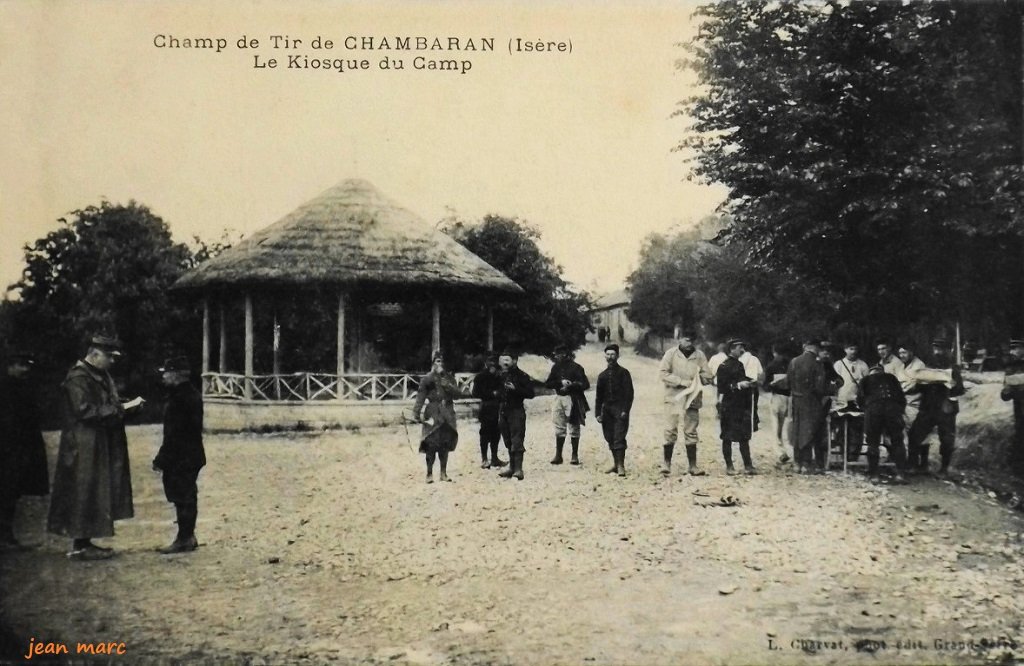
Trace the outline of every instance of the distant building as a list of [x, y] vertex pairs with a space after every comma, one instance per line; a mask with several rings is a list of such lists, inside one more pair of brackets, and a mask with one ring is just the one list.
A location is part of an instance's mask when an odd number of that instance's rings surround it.
[[592, 325], [595, 329], [595, 333], [589, 333], [587, 337], [588, 341], [600, 341], [602, 329], [605, 333], [604, 340], [619, 343], [635, 345], [647, 330], [629, 319], [626, 312], [631, 302], [629, 291], [624, 289], [605, 294], [596, 300], [595, 307], [590, 312]]

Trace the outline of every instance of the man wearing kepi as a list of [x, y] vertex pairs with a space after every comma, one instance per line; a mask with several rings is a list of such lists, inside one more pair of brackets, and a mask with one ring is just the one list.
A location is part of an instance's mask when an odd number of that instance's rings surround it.
[[671, 463], [681, 420], [690, 475], [704, 475], [697, 465], [697, 453], [699, 416], [702, 403], [703, 386], [712, 382], [713, 378], [705, 355], [694, 346], [695, 333], [687, 331], [681, 335], [678, 345], [670, 349], [664, 354], [659, 367], [659, 376], [664, 388], [665, 431], [664, 435], [662, 475], [667, 477], [671, 471]]
[[938, 475], [943, 476], [948, 474], [955, 447], [956, 427], [956, 416], [959, 410], [958, 397], [964, 393], [964, 387], [959, 368], [953, 363], [949, 353], [949, 345], [945, 339], [936, 339], [932, 341], [933, 354], [925, 369], [917, 371], [915, 376], [921, 393], [920, 411], [908, 435], [909, 467], [920, 473], [928, 471], [929, 447], [923, 444], [924, 440], [935, 428], [939, 431], [941, 465]]
[[34, 391], [29, 378], [34, 362], [32, 355], [21, 351], [13, 351], [6, 356], [6, 370], [0, 378], [0, 549], [21, 547], [13, 532], [14, 518], [18, 500], [21, 496], [42, 496], [49, 493], [49, 477], [44, 440], [41, 432], [39, 414], [34, 397]]
[[1010, 360], [1006, 367], [1005, 372], [1004, 386], [1001, 392], [1001, 398], [1005, 401], [1012, 401], [1015, 427], [1014, 436], [1009, 453], [1009, 462], [1013, 470], [1018, 474], [1024, 473], [1024, 339], [1015, 339], [1010, 341]]
[[624, 463], [627, 446], [626, 436], [628, 432], [630, 412], [634, 397], [634, 392], [630, 372], [618, 365], [619, 347], [616, 343], [605, 346], [605, 356], [608, 367], [599, 376], [597, 381], [595, 410], [596, 418], [602, 426], [603, 435], [612, 453], [613, 465], [606, 473], [615, 473], [621, 477], [626, 476]]
[[555, 430], [556, 453], [550, 464], [563, 464], [563, 451], [566, 435], [570, 436], [571, 450], [570, 464], [580, 465], [578, 453], [581, 426], [585, 424], [585, 414], [590, 409], [584, 393], [590, 386], [583, 367], [575, 362], [571, 352], [566, 345], [558, 345], [554, 351], [555, 362], [545, 383], [546, 388], [555, 389], [556, 395], [552, 405], [552, 418]]
[[72, 367], [62, 385], [67, 420], [62, 431], [54, 478], [48, 522], [49, 532], [71, 537], [73, 541], [68, 557], [77, 560], [107, 559], [113, 555], [112, 549], [93, 544], [90, 538], [114, 536], [114, 521], [133, 517], [132, 489], [124, 419], [125, 413], [143, 405], [141, 397], [122, 404], [109, 370], [120, 353], [120, 343], [115, 337], [98, 335], [91, 338], [86, 355]]
[[791, 361], [787, 371], [787, 381], [791, 394], [792, 422], [792, 440], [799, 474], [807, 473], [815, 469], [823, 471], [826, 465], [826, 420], [828, 405], [828, 385], [824, 365], [818, 359], [818, 341], [808, 339], [803, 342], [803, 352]]
[[906, 461], [903, 439], [906, 398], [899, 379], [893, 374], [886, 373], [880, 364], [869, 369], [869, 374], [859, 382], [857, 398], [865, 414], [865, 439], [867, 444], [868, 470], [869, 477], [874, 481], [878, 481], [879, 449], [883, 433], [888, 436], [890, 444], [890, 455], [897, 465], [896, 481], [900, 483], [904, 481], [903, 472]]
[[740, 359], [746, 351], [744, 340], [732, 339], [727, 344], [729, 357], [718, 367], [716, 382], [721, 399], [721, 436], [723, 457], [725, 461], [727, 474], [731, 475], [735, 474], [732, 458], [732, 442], [738, 443], [746, 474], [757, 473], [752, 463], [749, 445], [754, 426], [753, 415], [753, 394], [757, 389], [757, 382], [749, 377]]
[[[498, 373], [498, 357], [490, 353], [486, 358], [484, 370], [475, 376], [472, 385], [472, 396], [480, 400], [479, 421], [479, 439], [482, 462], [481, 468], [502, 467], [508, 463], [499, 459], [498, 451], [501, 435], [498, 421], [499, 413], [499, 399], [502, 383]], [[488, 449], [491, 453], [488, 461]]]
[[524, 400], [533, 398], [535, 394], [531, 377], [517, 367], [518, 353], [510, 349], [505, 349], [499, 356], [501, 387], [499, 399], [499, 425], [502, 437], [509, 451], [510, 463], [507, 470], [499, 473], [499, 477], [524, 479], [523, 464], [525, 448], [526, 418]]
[[158, 371], [167, 390], [167, 400], [164, 410], [162, 446], [153, 462], [153, 469], [161, 471], [164, 490], [167, 500], [175, 505], [178, 528], [177, 536], [170, 545], [160, 549], [160, 553], [169, 554], [194, 551], [198, 546], [194, 531], [197, 518], [197, 478], [206, 461], [202, 438], [203, 420], [203, 405], [200, 393], [190, 382], [190, 367], [186, 358], [180, 356], [168, 359]]

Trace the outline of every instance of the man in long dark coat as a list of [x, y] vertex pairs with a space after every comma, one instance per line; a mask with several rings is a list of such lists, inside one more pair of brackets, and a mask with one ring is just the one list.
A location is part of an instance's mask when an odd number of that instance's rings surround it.
[[826, 426], [829, 393], [825, 367], [819, 359], [818, 341], [808, 340], [803, 343], [803, 352], [791, 361], [787, 370], [787, 385], [791, 393], [792, 418], [791, 423], [791, 438], [794, 448], [798, 473], [804, 474], [816, 469], [822, 472], [825, 468], [827, 457]]
[[590, 384], [582, 366], [574, 361], [572, 353], [566, 345], [559, 345], [554, 351], [555, 362], [545, 383], [546, 388], [555, 389], [556, 397], [552, 404], [552, 419], [554, 424], [556, 452], [550, 464], [563, 464], [562, 456], [566, 435], [570, 436], [571, 448], [571, 457], [570, 464], [580, 465], [578, 454], [581, 431], [581, 426], [585, 424], [585, 416], [590, 407], [583, 392], [589, 389]]
[[516, 366], [518, 353], [510, 349], [505, 349], [499, 357], [500, 375], [502, 386], [499, 398], [499, 425], [504, 442], [509, 451], [510, 459], [509, 469], [498, 474], [504, 478], [516, 478], [521, 481], [524, 477], [523, 462], [525, 450], [526, 418], [524, 400], [533, 398], [535, 394], [532, 378]]
[[1009, 463], [1012, 469], [1019, 475], [1024, 471], [1024, 339], [1016, 339], [1010, 341], [1010, 360], [1005, 369], [1005, 375], [1004, 386], [1001, 392], [1001, 398], [1005, 401], [1012, 401], [1015, 427], [1013, 440], [1009, 452]]
[[716, 376], [716, 382], [720, 396], [720, 403], [722, 453], [726, 464], [726, 473], [730, 475], [735, 474], [732, 458], [732, 442], [738, 443], [746, 474], [757, 473], [752, 463], [749, 445], [753, 430], [753, 417], [754, 393], [757, 389], [757, 382], [747, 376], [744, 366], [738, 359], [746, 352], [744, 341], [732, 338], [727, 344], [728, 357], [719, 365]]
[[947, 476], [955, 448], [956, 428], [956, 416], [959, 410], [958, 397], [964, 394], [964, 387], [960, 371], [950, 356], [948, 342], [944, 339], [935, 339], [932, 343], [933, 353], [926, 369], [949, 370], [950, 383], [922, 380], [922, 371], [917, 375], [921, 398], [919, 413], [908, 435], [909, 468], [919, 473], [927, 473], [929, 464], [929, 446], [922, 443], [935, 428], [939, 432], [941, 465], [938, 476]]
[[132, 489], [124, 419], [126, 410], [141, 406], [141, 398], [122, 404], [109, 370], [120, 353], [120, 343], [113, 337], [95, 336], [90, 341], [86, 356], [72, 367], [62, 385], [66, 412], [54, 477], [48, 524], [49, 532], [73, 538], [69, 558], [77, 560], [105, 559], [113, 555], [112, 549], [93, 544], [90, 538], [114, 536], [114, 521], [133, 517]]
[[[508, 463], [499, 459], [498, 451], [501, 435], [498, 421], [499, 413], [499, 400], [502, 384], [498, 371], [498, 357], [490, 353], [485, 360], [485, 367], [483, 371], [475, 375], [472, 385], [472, 396], [480, 401], [479, 420], [479, 439], [482, 462], [481, 468], [502, 467]], [[488, 461], [488, 449], [491, 453]]]
[[618, 364], [619, 348], [618, 344], [610, 344], [605, 347], [605, 356], [608, 367], [598, 375], [596, 390], [595, 405], [596, 420], [602, 425], [603, 434], [613, 456], [613, 465], [607, 472], [616, 474], [623, 478], [626, 474], [624, 464], [627, 442], [626, 438], [629, 426], [629, 415], [634, 397], [634, 391], [630, 373]]
[[0, 548], [20, 546], [12, 530], [18, 499], [22, 496], [42, 496], [49, 493], [49, 478], [44, 441], [41, 434], [39, 414], [29, 376], [34, 360], [30, 354], [16, 351], [7, 355], [6, 370], [0, 380]]
[[169, 554], [193, 551], [199, 546], [194, 532], [197, 519], [197, 478], [206, 461], [202, 435], [203, 425], [203, 406], [201, 394], [190, 382], [191, 373], [187, 358], [176, 357], [167, 360], [159, 370], [162, 382], [168, 391], [167, 400], [164, 410], [162, 446], [153, 462], [153, 468], [162, 472], [163, 486], [167, 500], [175, 505], [178, 528], [177, 536], [169, 546], [160, 549], [160, 553]]

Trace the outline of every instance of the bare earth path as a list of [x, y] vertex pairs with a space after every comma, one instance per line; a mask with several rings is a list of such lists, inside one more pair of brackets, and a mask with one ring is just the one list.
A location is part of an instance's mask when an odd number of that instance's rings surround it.
[[[797, 477], [774, 468], [775, 451], [762, 430], [752, 445], [760, 477], [725, 477], [712, 410], [704, 409], [700, 458], [710, 477], [657, 475], [662, 443], [655, 361], [624, 355], [638, 388], [625, 480], [603, 474], [609, 455], [593, 421], [584, 429], [583, 467], [549, 465], [553, 437], [545, 397], [531, 405], [525, 482], [506, 481], [479, 467], [475, 423], [462, 423], [460, 447], [453, 457], [453, 484], [423, 484], [422, 456], [412, 454], [403, 428], [312, 436], [208, 436], [208, 466], [201, 478], [198, 535], [204, 546], [192, 555], [165, 557], [151, 551], [173, 537], [172, 511], [149, 464], [158, 445], [159, 427], [130, 429], [137, 518], [119, 524], [114, 561], [76, 564], [64, 558], [66, 543], [43, 534], [45, 504], [29, 502], [17, 529], [42, 545], [34, 551], [0, 554], [0, 597], [6, 621], [19, 637], [49, 642], [125, 641], [124, 663], [187, 661], [222, 663], [606, 664], [975, 663], [1024, 655], [1024, 648], [982, 647], [982, 640], [1023, 639], [1022, 520], [986, 497], [930, 478], [906, 487], [871, 486], [860, 476]], [[598, 352], [579, 354], [593, 382], [604, 364]], [[740, 500], [738, 507], [703, 506], [730, 494]], [[525, 368], [542, 380], [547, 366], [534, 359]]]

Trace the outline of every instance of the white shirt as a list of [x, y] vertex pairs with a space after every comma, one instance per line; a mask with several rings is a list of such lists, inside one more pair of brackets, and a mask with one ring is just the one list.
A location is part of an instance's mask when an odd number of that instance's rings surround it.
[[713, 377], [717, 377], [717, 371], [719, 367], [729, 356], [724, 352], [718, 352], [711, 357], [708, 361], [708, 367]]
[[838, 409], [844, 409], [849, 402], [855, 401], [858, 395], [859, 383], [869, 374], [869, 366], [862, 360], [858, 359], [851, 361], [845, 358], [834, 363], [833, 368], [843, 381], [843, 385], [838, 390], [834, 406]]
[[745, 351], [738, 359], [743, 365], [747, 378], [760, 384], [764, 379], [764, 369], [759, 359], [749, 351]]

